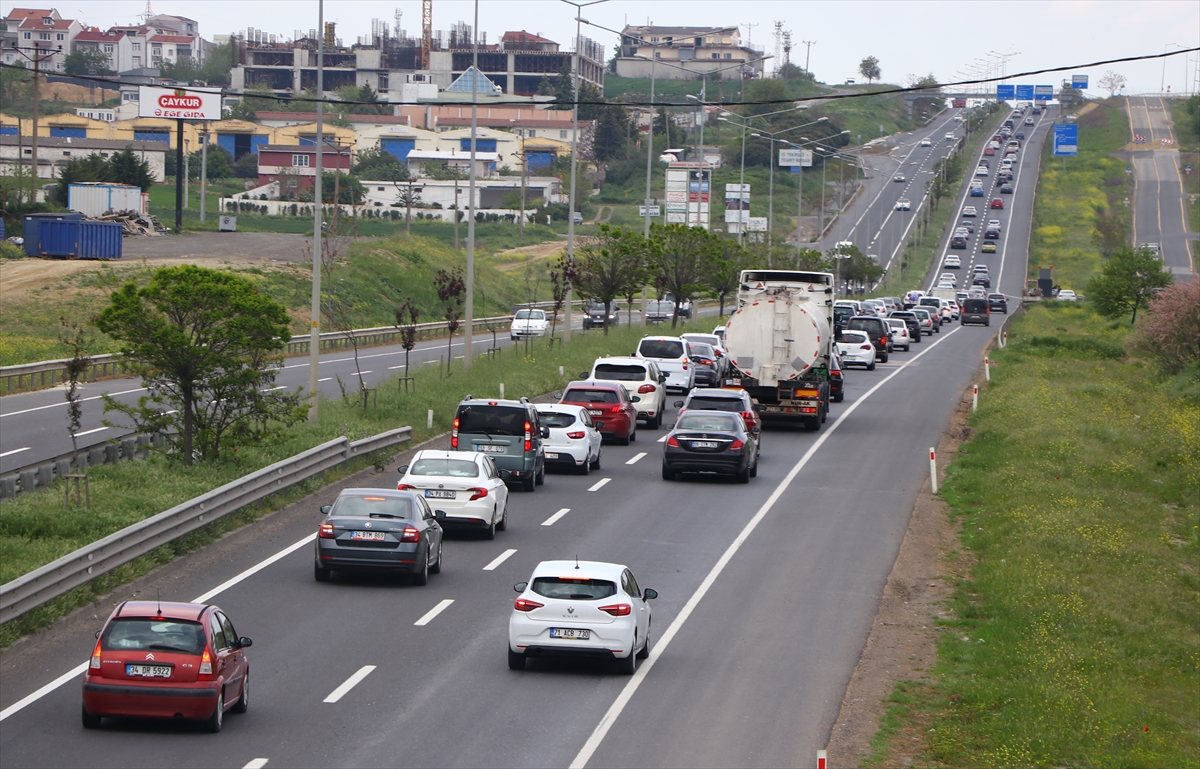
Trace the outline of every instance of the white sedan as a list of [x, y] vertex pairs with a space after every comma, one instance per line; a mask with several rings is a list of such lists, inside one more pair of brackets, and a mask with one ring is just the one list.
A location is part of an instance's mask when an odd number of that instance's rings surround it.
[[557, 467], [572, 468], [585, 475], [600, 469], [601, 455], [601, 435], [585, 407], [561, 404], [537, 404], [536, 408], [541, 417], [542, 424], [549, 428], [550, 436], [544, 440], [545, 462], [547, 467]]
[[649, 602], [657, 597], [657, 590], [641, 588], [628, 568], [620, 564], [573, 560], [543, 561], [536, 566], [529, 581], [517, 583], [513, 588], [519, 593], [510, 616], [508, 638], [508, 665], [511, 670], [524, 670], [528, 658], [571, 656], [614, 660], [620, 673], [631, 675], [636, 672], [638, 661], [650, 655], [651, 611]]
[[956, 285], [957, 281], [957, 277], [954, 273], [944, 272], [939, 277], [939, 282], [947, 282], [952, 285]]
[[521, 309], [515, 313], [510, 330], [510, 338], [515, 341], [520, 338], [533, 337], [543, 337], [547, 335], [549, 325], [546, 313], [543, 309]]
[[1077, 301], [1077, 295], [1073, 290], [1063, 289], [1058, 292], [1056, 297], [1058, 300], [1063, 301], [1073, 302]]
[[422, 494], [431, 508], [437, 513], [439, 523], [446, 527], [458, 526], [482, 531], [486, 539], [493, 539], [497, 530], [506, 530], [508, 519], [508, 489], [490, 456], [477, 452], [422, 450], [413, 455], [410, 464], [398, 468], [402, 477], [397, 486], [398, 490], [412, 490]]
[[849, 367], [853, 365], [863, 365], [868, 370], [875, 370], [876, 351], [869, 337], [866, 332], [853, 330], [844, 330], [840, 340], [836, 342], [836, 347], [841, 358], [843, 367]]
[[926, 138], [920, 141], [919, 146], [922, 147], [931, 147], [932, 143], [930, 139]]
[[911, 211], [911, 201], [905, 198], [902, 198], [896, 201], [895, 210], [900, 211]]
[[977, 210], [975, 206], [965, 206], [962, 211], [962, 216], [967, 217], [973, 217], [977, 216]]
[[956, 255], [947, 255], [944, 257], [943, 268], [946, 269], [961, 269], [961, 258]]

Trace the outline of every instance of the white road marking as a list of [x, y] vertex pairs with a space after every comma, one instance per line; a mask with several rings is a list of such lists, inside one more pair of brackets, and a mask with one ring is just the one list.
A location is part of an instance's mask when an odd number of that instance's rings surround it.
[[[316, 536], [314, 532], [244, 571], [213, 589], [192, 600], [192, 603], [205, 603], [212, 598], [313, 541]], [[0, 712], [0, 721], [4, 720], [45, 696], [68, 682], [77, 681], [79, 676], [89, 668], [86, 661]]]
[[552, 525], [559, 520], [569, 512], [571, 508], [563, 508], [544, 521], [541, 525], [546, 526]]
[[369, 371], [364, 371], [358, 373], [361, 375], [365, 375], [373, 373], [373, 371], [367, 370]]
[[377, 667], [373, 665], [366, 665], [361, 668], [343, 683], [331, 692], [323, 701], [325, 703], [336, 703], [355, 686], [368, 676]]
[[279, 390], [283, 389], [287, 389], [288, 385], [282, 385], [277, 387], [261, 389], [261, 392], [270, 392]]
[[428, 624], [437, 616], [455, 601], [452, 599], [444, 599], [433, 608], [414, 623], [415, 626], [424, 626]]
[[598, 490], [610, 482], [611, 478], [603, 478], [588, 489], [589, 492], [593, 492]]
[[269, 759], [265, 758], [256, 758], [244, 765], [243, 769], [261, 769], [268, 764]]
[[570, 765], [571, 769], [583, 769], [652, 669], [657, 660], [661, 659], [673, 639], [734, 556], [812, 457], [857, 408], [905, 368], [961, 329], [961, 325], [932, 344], [901, 367], [887, 376], [848, 406], [839, 418], [816, 439], [731, 543], [670, 625], [655, 647], [655, 654], [645, 661], [624, 687]]
[[487, 571], [493, 571], [518, 550], [514, 549], [508, 549], [485, 566], [484, 566], [482, 570]]
[[15, 449], [0, 453], [0, 458], [5, 457], [29, 450], [32, 447], [23, 447], [21, 448]]
[[100, 427], [85, 431], [76, 433], [76, 437], [81, 437], [97, 433], [111, 428], [104, 426]]
[[648, 455], [644, 452], [640, 452], [634, 456], [625, 463], [627, 465], [632, 465], [637, 463], [641, 459]]
[[332, 381], [333, 377], [326, 377], [324, 378], [320, 378], [316, 381], [319, 383], [321, 382]]
[[665, 443], [669, 436], [665, 435], [660, 438], [659, 438], [657, 442], [660, 443]]
[[[67, 405], [66, 401], [63, 401], [17, 411], [0, 414], [0, 418], [30, 413], [46, 409]], [[109, 394], [113, 397], [121, 395], [145, 391], [147, 388], [136, 388], [129, 390], [116, 392]], [[80, 402], [92, 401], [101, 399], [104, 396], [93, 396], [81, 399]]]
[[400, 364], [400, 365], [388, 367], [388, 370], [393, 370], [406, 368], [406, 364]]

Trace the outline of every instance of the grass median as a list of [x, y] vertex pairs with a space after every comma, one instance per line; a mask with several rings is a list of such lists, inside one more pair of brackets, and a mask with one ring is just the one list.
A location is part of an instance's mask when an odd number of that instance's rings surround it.
[[924, 679], [897, 686], [870, 765], [892, 765], [892, 751], [921, 755], [916, 767], [1090, 766], [1095, 767], [1196, 766], [1200, 761], [1197, 688], [1200, 660], [1200, 396], [1194, 374], [1166, 380], [1124, 354], [1123, 341], [1130, 325], [1102, 320], [1084, 305], [1037, 303], [1011, 327], [1007, 348], [991, 351], [992, 375], [971, 422], [974, 433], [949, 469], [941, 492], [960, 528], [959, 544], [971, 565], [942, 609], [937, 664]]
[[[571, 345], [549, 347], [545, 339], [507, 348], [496, 358], [479, 358], [468, 372], [457, 361], [448, 377], [440, 376], [436, 366], [414, 367], [415, 392], [404, 393], [395, 377], [379, 384], [372, 407], [365, 409], [339, 398], [322, 400], [319, 423], [298, 425], [266, 445], [239, 447], [227, 459], [185, 467], [160, 454], [143, 460], [89, 468], [92, 510], [64, 509], [61, 481], [51, 490], [23, 495], [0, 504], [0, 584], [6, 583], [89, 543], [266, 466], [341, 435], [357, 439], [409, 424], [413, 427], [412, 445], [448, 430], [457, 404], [466, 394], [497, 397], [503, 381], [507, 397], [535, 396], [557, 390], [605, 354], [630, 354], [644, 330], [636, 327], [613, 329], [607, 337], [600, 331], [574, 334]], [[204, 546], [226, 532], [316, 490], [339, 475], [386, 460], [370, 456], [357, 465], [302, 484], [145, 555], [17, 619], [0, 626], [0, 648], [8, 646], [20, 636], [47, 626], [68, 612], [178, 556]], [[426, 427], [428, 409], [433, 411], [433, 429]], [[704, 320], [694, 322], [695, 329], [711, 329]], [[355, 392], [353, 383], [346, 382], [347, 390]]]

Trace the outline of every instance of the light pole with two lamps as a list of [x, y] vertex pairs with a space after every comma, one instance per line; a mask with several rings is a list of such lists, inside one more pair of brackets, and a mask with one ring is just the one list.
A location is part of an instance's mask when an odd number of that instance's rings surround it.
[[730, 117], [736, 119], [741, 129], [741, 152], [739, 176], [739, 224], [737, 241], [741, 246], [743, 233], [745, 228], [745, 216], [741, 214], [742, 197], [745, 193], [744, 173], [745, 165], [745, 151], [748, 122], [754, 117], [765, 117], [793, 111], [809, 109], [807, 105], [797, 104], [792, 107], [783, 110], [751, 116], [751, 118], [744, 118], [734, 113], [723, 112], [718, 116], [717, 121], [731, 123]]
[[750, 135], [754, 138], [768, 138], [770, 142], [769, 173], [768, 214], [768, 266], [770, 266], [771, 250], [773, 243], [773, 179], [775, 163], [774, 144], [778, 135], [803, 128], [823, 122], [828, 121], [828, 117], [822, 117], [814, 121], [771, 132], [761, 130]]

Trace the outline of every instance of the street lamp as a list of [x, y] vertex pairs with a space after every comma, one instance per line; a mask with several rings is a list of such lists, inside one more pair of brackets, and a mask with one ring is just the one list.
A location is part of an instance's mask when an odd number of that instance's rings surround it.
[[771, 254], [771, 248], [773, 244], [773, 173], [775, 164], [774, 145], [776, 136], [781, 134], [827, 121], [828, 117], [822, 117], [815, 121], [772, 132], [762, 130], [756, 133], [750, 133], [753, 138], [769, 138], [770, 142], [768, 210], [768, 266], [770, 266]]
[[[730, 118], [736, 119], [741, 129], [741, 152], [739, 178], [739, 211], [738, 244], [741, 245], [746, 222], [742, 213], [741, 203], [744, 193], [744, 169], [746, 130], [750, 118], [745, 118], [734, 113], [723, 112], [717, 117], [718, 121], [730, 123]], [[753, 117], [764, 117], [793, 111], [809, 109], [807, 104], [797, 104], [792, 107], [783, 110], [752, 116]]]
[[[1167, 57], [1164, 56], [1163, 61], [1162, 76], [1160, 86], [1160, 94], [1165, 91], [1165, 74], [1167, 61]], [[1164, 46], [1164, 55], [1170, 47], [1175, 47], [1187, 50], [1184, 45], [1174, 43], [1169, 43]], [[1186, 72], [1186, 64], [1185, 66], [1185, 74]]]
[[[798, 166], [798, 203], [797, 226], [797, 262], [799, 262], [799, 255], [801, 248], [802, 222], [803, 162]], [[795, 148], [800, 149], [809, 144], [814, 144], [819, 143], [822, 139], [812, 140], [802, 137], [799, 144], [786, 140], [780, 140], [782, 143], [787, 144]], [[843, 131], [842, 134], [848, 134], [850, 131]]]

